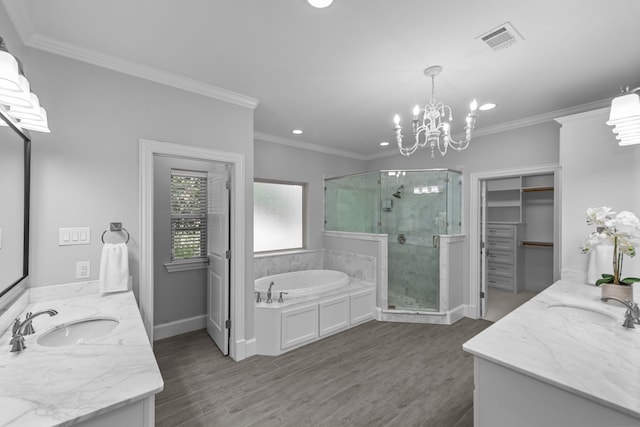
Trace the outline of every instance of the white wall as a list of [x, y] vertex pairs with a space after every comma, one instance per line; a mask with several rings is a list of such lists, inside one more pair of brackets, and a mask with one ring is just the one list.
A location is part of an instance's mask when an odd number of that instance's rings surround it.
[[364, 171], [364, 161], [292, 147], [275, 143], [256, 140], [254, 148], [255, 160], [255, 178], [307, 183], [307, 249], [322, 249], [322, 231], [324, 227], [324, 178], [351, 174]]
[[[26, 74], [49, 115], [50, 134], [32, 133], [33, 140], [30, 286], [43, 286], [73, 282], [75, 261], [92, 261], [91, 278], [96, 280], [101, 247], [100, 234], [113, 221], [120, 221], [131, 234], [129, 245], [131, 270], [137, 292], [139, 271], [138, 142], [140, 138], [211, 148], [244, 154], [246, 161], [246, 258], [245, 277], [253, 278], [252, 251], [253, 229], [253, 110], [32, 49], [14, 49], [20, 42], [14, 31], [3, 31], [11, 25], [4, 8], [0, 8], [0, 24], [8, 45], [22, 60]], [[59, 227], [88, 226], [92, 229], [91, 245], [61, 247], [57, 245]], [[245, 337], [253, 337], [252, 280], [246, 281], [247, 313]]]
[[[606, 124], [610, 109], [606, 108], [587, 113], [579, 114], [558, 119], [562, 124], [561, 133], [562, 205], [562, 278], [567, 277], [585, 280], [587, 268], [587, 256], [579, 253], [578, 247], [587, 235], [593, 231], [584, 221], [586, 209], [590, 207], [608, 206], [617, 212], [624, 210], [640, 215], [640, 198], [637, 193], [640, 188], [640, 145], [622, 147], [618, 145], [611, 127]], [[625, 257], [623, 269], [623, 277], [640, 275], [640, 262], [637, 257], [633, 258]]]
[[[459, 260], [460, 266], [464, 273], [463, 279], [464, 301], [469, 302], [469, 256], [470, 250], [468, 232], [470, 226], [467, 222], [470, 216], [469, 203], [470, 198], [469, 177], [471, 173], [477, 173], [545, 165], [558, 164], [559, 160], [559, 124], [551, 122], [536, 125], [490, 135], [473, 138], [470, 146], [467, 150], [460, 152], [451, 151], [443, 158], [437, 152], [435, 159], [430, 159], [430, 150], [421, 149], [408, 158], [399, 154], [366, 162], [366, 170], [371, 171], [385, 169], [416, 169], [449, 168], [463, 171], [463, 232], [467, 234], [463, 259]], [[397, 151], [397, 147], [391, 146], [386, 150]]]

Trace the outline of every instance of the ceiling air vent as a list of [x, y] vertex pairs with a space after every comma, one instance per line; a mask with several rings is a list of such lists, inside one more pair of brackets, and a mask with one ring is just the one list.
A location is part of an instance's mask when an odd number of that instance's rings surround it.
[[516, 29], [508, 22], [482, 35], [477, 37], [479, 39], [495, 51], [503, 48], [509, 47], [514, 44], [518, 40], [525, 40]]

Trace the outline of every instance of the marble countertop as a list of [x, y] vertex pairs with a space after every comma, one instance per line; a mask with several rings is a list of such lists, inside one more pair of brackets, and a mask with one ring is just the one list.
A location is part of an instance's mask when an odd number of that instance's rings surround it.
[[[635, 329], [628, 329], [621, 326], [624, 319], [625, 307], [600, 302], [601, 289], [594, 286], [562, 280], [556, 283], [464, 344], [462, 348], [476, 356], [524, 374], [635, 417], [640, 417], [640, 325]], [[561, 310], [548, 309], [555, 304], [586, 306], [614, 316], [615, 320], [600, 322], [582, 320]]]
[[[163, 390], [163, 381], [143, 325], [133, 293], [126, 292], [102, 296], [98, 294], [30, 303], [20, 315], [23, 320], [27, 311], [36, 312], [43, 309], [56, 309], [59, 314], [55, 316], [42, 315], [34, 319], [33, 323], [36, 333], [25, 337], [26, 350], [15, 353], [10, 353], [11, 330], [0, 336], [0, 403], [0, 426], [35, 426], [70, 425], [143, 399]], [[114, 330], [103, 337], [88, 343], [59, 347], [48, 347], [37, 344], [37, 338], [52, 327], [82, 319], [102, 316], [114, 318], [120, 322]]]

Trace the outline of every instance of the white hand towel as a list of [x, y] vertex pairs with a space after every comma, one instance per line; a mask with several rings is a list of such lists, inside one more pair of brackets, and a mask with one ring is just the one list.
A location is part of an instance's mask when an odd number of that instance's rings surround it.
[[587, 281], [588, 283], [593, 284], [598, 280], [602, 278], [602, 274], [613, 274], [613, 245], [600, 244], [593, 247], [589, 253], [588, 258]]
[[129, 277], [128, 254], [128, 249], [125, 243], [112, 244], [106, 242], [103, 247], [101, 257], [99, 281], [100, 285], [100, 292], [104, 293], [126, 291], [128, 290]]

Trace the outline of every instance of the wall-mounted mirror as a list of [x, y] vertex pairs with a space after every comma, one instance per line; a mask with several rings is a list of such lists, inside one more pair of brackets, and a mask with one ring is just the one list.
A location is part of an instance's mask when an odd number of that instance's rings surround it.
[[28, 134], [21, 131], [6, 115], [0, 107], [0, 275], [0, 298], [23, 280], [28, 275], [29, 212], [30, 174], [30, 139]]

